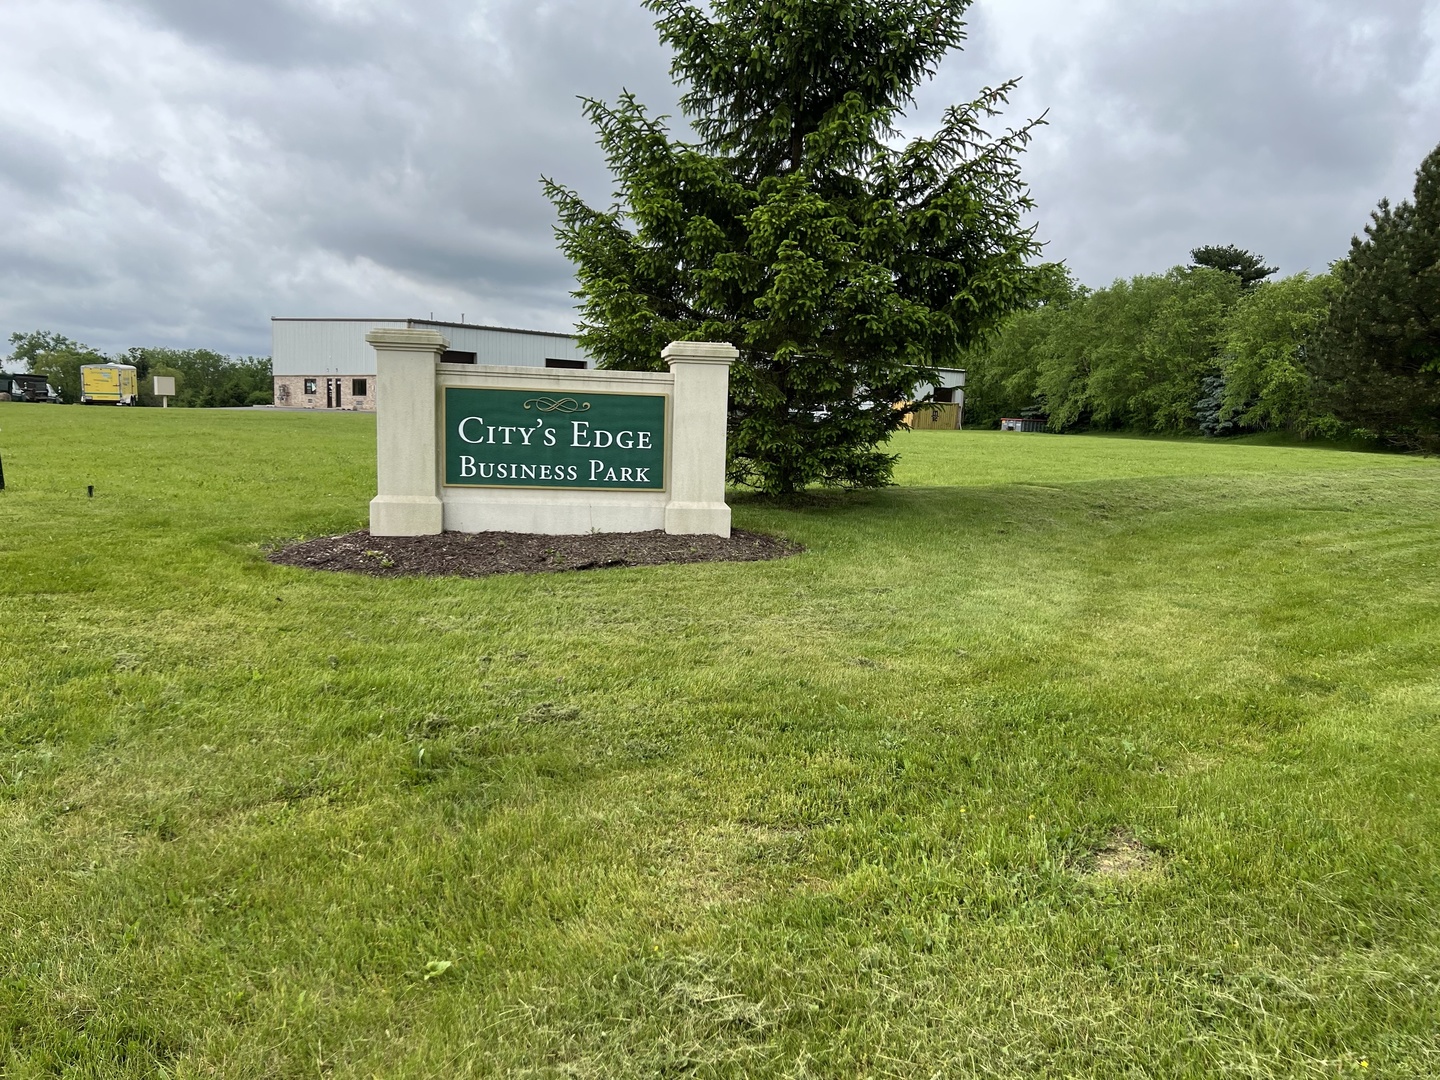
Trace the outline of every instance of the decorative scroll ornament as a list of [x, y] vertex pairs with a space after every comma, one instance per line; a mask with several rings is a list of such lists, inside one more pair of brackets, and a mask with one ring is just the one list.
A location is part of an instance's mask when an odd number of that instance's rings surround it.
[[550, 413], [560, 412], [565, 413], [572, 413], [588, 411], [592, 407], [589, 402], [578, 402], [573, 398], [563, 398], [537, 397], [526, 400], [523, 404], [524, 410], [529, 410], [533, 407], [541, 412]]

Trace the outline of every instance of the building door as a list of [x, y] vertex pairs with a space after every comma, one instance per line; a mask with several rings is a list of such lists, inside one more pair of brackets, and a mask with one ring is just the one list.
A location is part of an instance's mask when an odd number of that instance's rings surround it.
[[327, 408], [337, 408], [342, 408], [341, 391], [342, 380], [338, 378], [327, 379]]

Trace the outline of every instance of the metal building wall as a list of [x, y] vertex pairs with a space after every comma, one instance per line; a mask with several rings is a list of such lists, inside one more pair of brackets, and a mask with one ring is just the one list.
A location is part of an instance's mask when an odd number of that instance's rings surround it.
[[[939, 368], [938, 371], [941, 377], [940, 388], [956, 390], [958, 398], [963, 401], [963, 391], [966, 384], [966, 369], [957, 369]], [[927, 382], [917, 384], [914, 394], [913, 400], [923, 400], [938, 388]]]
[[572, 335], [487, 327], [416, 319], [297, 319], [273, 318], [272, 323], [272, 360], [274, 376], [363, 376], [375, 374], [375, 350], [365, 341], [365, 334], [379, 325], [437, 330], [446, 337], [452, 350], [475, 353], [477, 364], [534, 367], [544, 367], [546, 359], [589, 360]]
[[544, 367], [546, 359], [568, 359], [585, 361], [590, 365], [588, 356], [572, 335], [475, 326], [424, 320], [408, 320], [412, 328], [437, 330], [449, 341], [451, 350], [476, 353], [476, 364], [505, 366]]
[[338, 375], [357, 376], [372, 375], [376, 372], [374, 350], [365, 340], [365, 334], [377, 326], [405, 327], [406, 320], [298, 319], [274, 318], [272, 322], [272, 367], [274, 376], [323, 376]]

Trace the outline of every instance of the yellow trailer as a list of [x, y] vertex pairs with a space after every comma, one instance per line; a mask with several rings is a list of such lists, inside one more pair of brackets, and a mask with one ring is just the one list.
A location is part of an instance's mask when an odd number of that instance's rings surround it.
[[125, 405], [135, 405], [138, 401], [138, 386], [137, 371], [134, 366], [122, 364], [96, 364], [81, 366], [81, 404], [106, 403]]

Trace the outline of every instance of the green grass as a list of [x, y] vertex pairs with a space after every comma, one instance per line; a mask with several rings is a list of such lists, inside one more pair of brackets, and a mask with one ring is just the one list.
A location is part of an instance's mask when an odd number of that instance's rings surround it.
[[[364, 416], [0, 406], [0, 447], [10, 488], [0, 495], [0, 1076], [27, 1077], [1436, 1076], [1440, 1064], [1440, 462], [1300, 447], [940, 432], [903, 435], [899, 488], [785, 510], [737, 498], [737, 523], [801, 540], [809, 551], [791, 560], [476, 580], [381, 580], [279, 569], [262, 561], [264, 544], [361, 526], [373, 483], [373, 419]], [[1130, 836], [1155, 852], [1150, 867], [1124, 877], [1095, 873], [1095, 851]]]

